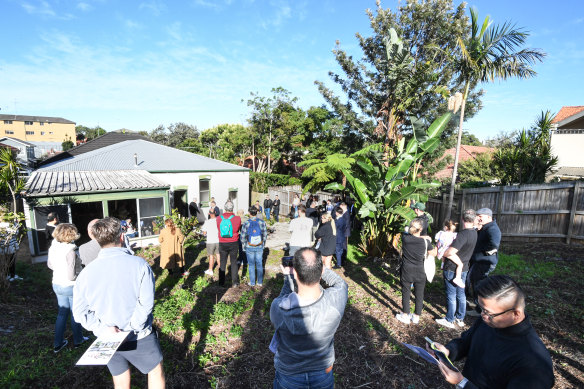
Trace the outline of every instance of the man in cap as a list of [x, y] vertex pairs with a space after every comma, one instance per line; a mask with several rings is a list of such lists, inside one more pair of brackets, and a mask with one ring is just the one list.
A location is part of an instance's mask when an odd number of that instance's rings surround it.
[[[477, 240], [470, 263], [470, 269], [467, 281], [467, 289], [472, 295], [473, 301], [476, 300], [475, 286], [482, 280], [486, 278], [496, 267], [498, 260], [497, 252], [501, 241], [501, 232], [497, 224], [492, 217], [492, 210], [488, 208], [482, 208], [476, 211], [478, 224], [479, 228]], [[469, 312], [469, 315], [478, 316], [478, 312]]]
[[428, 227], [431, 222], [428, 215], [425, 211], [426, 208], [424, 203], [420, 202], [414, 202], [416, 203], [412, 203], [411, 207], [414, 211], [416, 213], [416, 217], [422, 219], [423, 224], [422, 227], [421, 236], [428, 236]]

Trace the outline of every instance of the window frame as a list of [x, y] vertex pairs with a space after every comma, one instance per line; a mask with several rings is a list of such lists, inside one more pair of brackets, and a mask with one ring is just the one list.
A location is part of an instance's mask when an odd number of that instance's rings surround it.
[[[203, 176], [199, 176], [199, 186], [198, 190], [199, 198], [200, 205], [204, 207], [208, 207], [210, 203], [211, 195], [210, 196], [211, 190], [211, 176], [207, 175], [201, 175]], [[201, 185], [202, 182], [207, 182], [208, 184], [208, 189], [202, 192]], [[207, 199], [208, 199], [205, 203], [203, 200], [203, 192], [207, 192]]]

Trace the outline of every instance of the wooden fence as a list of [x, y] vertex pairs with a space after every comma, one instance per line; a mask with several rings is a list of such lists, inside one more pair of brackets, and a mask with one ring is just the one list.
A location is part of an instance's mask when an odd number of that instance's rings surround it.
[[[512, 240], [531, 241], [545, 239], [565, 240], [568, 244], [573, 240], [584, 240], [584, 182], [580, 181], [565, 182], [533, 185], [510, 186], [464, 189], [456, 192], [451, 216], [452, 220], [459, 220], [461, 211], [470, 208], [475, 210], [486, 207], [491, 209], [505, 240]], [[448, 193], [443, 193], [441, 199], [430, 199], [427, 204], [427, 210], [434, 218], [432, 229], [436, 232], [440, 229], [443, 222], [448, 204]]]
[[[281, 186], [269, 187], [268, 193], [271, 199], [276, 198], [273, 196], [278, 195], [281, 202], [280, 211], [280, 215], [285, 215], [289, 214], [290, 210], [295, 194], [297, 194], [300, 198], [302, 194], [302, 187], [299, 185], [295, 185], [291, 186]], [[310, 194], [318, 196], [319, 205], [324, 200], [333, 200], [334, 194], [319, 191], [315, 193], [306, 193], [307, 198]], [[303, 200], [302, 202], [304, 205], [305, 203]]]

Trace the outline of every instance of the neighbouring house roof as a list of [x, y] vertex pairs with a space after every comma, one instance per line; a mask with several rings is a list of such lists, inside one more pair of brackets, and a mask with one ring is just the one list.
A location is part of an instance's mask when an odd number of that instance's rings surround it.
[[170, 186], [147, 171], [137, 170], [117, 170], [113, 171], [35, 171], [28, 180], [25, 191], [25, 197], [65, 196], [85, 193], [108, 192], [151, 189], [166, 189]]
[[56, 123], [71, 124], [75, 124], [75, 122], [63, 118], [57, 117], [31, 116], [23, 115], [18, 115], [0, 114], [0, 120], [26, 121], [41, 122]]
[[108, 132], [103, 135], [72, 148], [40, 162], [39, 167], [59, 161], [68, 158], [102, 148], [125, 141], [139, 139], [144, 140], [148, 140], [148, 138], [142, 135], [135, 133], [128, 133]]
[[0, 142], [0, 148], [5, 148], [10, 149], [14, 154], [14, 152], [18, 153], [20, 150], [14, 147], [7, 144], [3, 143]]
[[[493, 152], [497, 149], [494, 148], [479, 146], [461, 145], [460, 149], [459, 158], [459, 163], [467, 160], [476, 158], [476, 155], [489, 152]], [[439, 171], [434, 175], [435, 178], [440, 179], [452, 177], [453, 167], [454, 169], [454, 163], [449, 163], [446, 167]], [[454, 160], [456, 148], [452, 148], [446, 150], [441, 158], [445, 158], [447, 155], [451, 155]]]
[[560, 167], [551, 175], [555, 176], [568, 177], [580, 178], [584, 177], [584, 167]]
[[[150, 172], [209, 172], [232, 171], [249, 171], [249, 169], [236, 165], [144, 140], [127, 140], [122, 142], [70, 157], [60, 161], [45, 165], [38, 170], [43, 171], [83, 171], [144, 170]], [[137, 165], [135, 159], [135, 153], [137, 157]]]
[[6, 140], [22, 144], [28, 146], [32, 147], [36, 146], [32, 143], [18, 139], [10, 137], [2, 137], [4, 138], [0, 138], [0, 142]]
[[552, 124], [558, 124], [566, 119], [567, 119], [582, 112], [584, 112], [584, 106], [565, 106], [560, 109], [560, 110], [556, 115], [552, 121]]

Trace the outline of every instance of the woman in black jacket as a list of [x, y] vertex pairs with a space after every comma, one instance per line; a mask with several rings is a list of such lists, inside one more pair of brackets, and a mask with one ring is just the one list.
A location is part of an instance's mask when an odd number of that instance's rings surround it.
[[[418, 324], [423, 307], [424, 292], [426, 281], [426, 276], [424, 266], [424, 262], [426, 255], [431, 255], [435, 256], [437, 250], [432, 245], [430, 236], [421, 236], [421, 232], [423, 228], [423, 221], [419, 218], [415, 218], [411, 222], [407, 233], [402, 234], [402, 258], [401, 275], [402, 297], [402, 312], [396, 315], [396, 319], [406, 324]], [[415, 303], [415, 314], [410, 314], [410, 292], [412, 283], [414, 285]]]
[[324, 213], [321, 217], [321, 225], [315, 233], [315, 239], [320, 242], [318, 248], [321, 254], [323, 262], [326, 267], [330, 269], [332, 257], [335, 252], [336, 244], [336, 229], [334, 221], [329, 213]]

